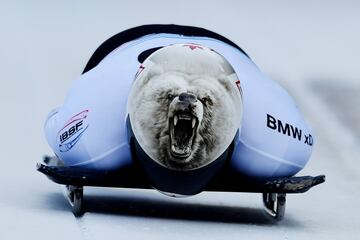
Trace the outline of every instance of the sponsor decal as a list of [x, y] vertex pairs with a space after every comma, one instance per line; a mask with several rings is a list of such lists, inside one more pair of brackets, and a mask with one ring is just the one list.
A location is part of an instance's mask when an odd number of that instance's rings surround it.
[[240, 93], [241, 97], [243, 97], [243, 94], [240, 80], [238, 80], [235, 82], [238, 89]]
[[192, 50], [198, 49], [202, 49], [203, 51], [203, 47], [200, 46], [195, 44], [186, 44], [182, 46], [184, 47], [188, 47]]
[[276, 131], [281, 134], [286, 135], [306, 144], [310, 146], [314, 145], [313, 144], [313, 138], [311, 134], [307, 134], [309, 135], [304, 134], [302, 130], [288, 123], [284, 123], [284, 122], [278, 119], [277, 119], [269, 114], [267, 114], [267, 127]]
[[86, 120], [89, 110], [85, 110], [70, 118], [64, 125], [58, 133], [57, 136], [59, 147], [60, 152], [66, 152], [73, 148], [79, 140], [88, 127], [88, 124]]
[[135, 80], [139, 75], [145, 68], [146, 67], [142, 64], [141, 64], [135, 76]]
[[238, 80], [235, 82], [240, 92], [241, 92], [241, 87], [240, 80]]

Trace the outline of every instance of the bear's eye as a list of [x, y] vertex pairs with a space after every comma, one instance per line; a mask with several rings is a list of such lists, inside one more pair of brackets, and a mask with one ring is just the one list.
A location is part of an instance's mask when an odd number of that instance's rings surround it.
[[212, 105], [212, 99], [208, 96], [201, 98], [200, 100], [203, 104], [208, 105]]
[[174, 95], [170, 93], [168, 94], [167, 95], [167, 99], [171, 100], [174, 99], [175, 95]]
[[206, 104], [208, 100], [208, 98], [204, 97], [200, 100], [205, 104]]

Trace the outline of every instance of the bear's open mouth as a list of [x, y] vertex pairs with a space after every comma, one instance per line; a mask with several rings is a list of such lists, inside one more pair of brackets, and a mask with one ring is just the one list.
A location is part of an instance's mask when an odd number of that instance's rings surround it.
[[183, 161], [191, 155], [192, 151], [193, 144], [195, 137], [198, 124], [198, 119], [190, 114], [189, 113], [179, 112], [180, 113], [175, 113], [173, 117], [169, 118], [170, 134], [170, 152], [172, 156], [173, 156], [175, 160]]

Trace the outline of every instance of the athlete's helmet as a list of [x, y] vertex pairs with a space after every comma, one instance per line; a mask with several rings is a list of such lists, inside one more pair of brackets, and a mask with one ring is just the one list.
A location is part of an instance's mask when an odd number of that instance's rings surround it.
[[[183, 189], [187, 178], [194, 187], [194, 175], [203, 175], [198, 188], [206, 184], [222, 165], [229, 154], [228, 152], [232, 142], [240, 127], [242, 115], [242, 100], [238, 77], [229, 62], [222, 56], [210, 48], [194, 44], [175, 44], [156, 50], [141, 64], [134, 81], [128, 101], [129, 125], [134, 140], [137, 156], [147, 172], [154, 186], [162, 191], [188, 194], [192, 191], [201, 191], [193, 189], [189, 192]], [[182, 183], [171, 185], [177, 185], [178, 189], [170, 189], [164, 186], [171, 181], [172, 175], [177, 182], [180, 175], [183, 176]], [[159, 177], [162, 170], [168, 178]]]

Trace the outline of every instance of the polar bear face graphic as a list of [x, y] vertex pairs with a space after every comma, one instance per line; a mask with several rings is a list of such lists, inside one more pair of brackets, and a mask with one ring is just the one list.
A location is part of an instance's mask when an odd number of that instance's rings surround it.
[[128, 111], [133, 132], [142, 149], [155, 161], [168, 168], [178, 170], [191, 170], [205, 166], [215, 160], [228, 148], [241, 124], [242, 110], [242, 100], [238, 84], [238, 79], [232, 67], [222, 56], [206, 47], [190, 44], [177, 44], [162, 48], [149, 56], [141, 66], [132, 87], [128, 102]]

